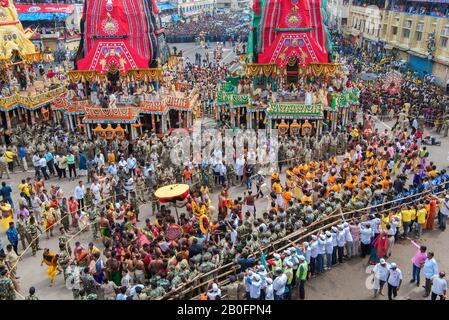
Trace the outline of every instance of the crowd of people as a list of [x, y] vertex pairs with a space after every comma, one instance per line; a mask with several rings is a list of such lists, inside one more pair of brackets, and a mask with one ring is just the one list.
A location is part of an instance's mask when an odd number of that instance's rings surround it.
[[[173, 133], [162, 137], [148, 132], [132, 141], [89, 140], [82, 136], [65, 131], [61, 126], [44, 124], [15, 129], [4, 134], [1, 173], [9, 176], [18, 165], [25, 171], [33, 165], [34, 177], [24, 178], [15, 191], [4, 181], [0, 189], [2, 221], [8, 244], [1, 243], [0, 299], [14, 299], [20, 290], [17, 269], [22, 268], [18, 258], [30, 247], [33, 256], [42, 251], [41, 265], [46, 265], [49, 284], [53, 285], [57, 277], [63, 278], [74, 299], [103, 300], [152, 300], [166, 297], [193, 298], [179, 295], [180, 289], [195, 285], [200, 291], [199, 299], [238, 299], [263, 300], [305, 299], [306, 282], [348, 260], [360, 256], [373, 266], [375, 295], [383, 295], [383, 287], [387, 282], [389, 299], [395, 298], [401, 286], [405, 268], [393, 262], [395, 242], [407, 242], [414, 235], [417, 252], [412, 261], [412, 282], [419, 285], [421, 270], [425, 279], [425, 296], [445, 298], [447, 284], [435, 258], [439, 253], [430, 252], [420, 243], [424, 234], [437, 228], [444, 232], [449, 211], [449, 175], [432, 161], [429, 150], [422, 143], [423, 123], [405, 120], [422, 115], [420, 97], [429, 93], [412, 84], [413, 80], [401, 82], [401, 98], [397, 108], [403, 113], [391, 131], [376, 129], [373, 117], [364, 111], [360, 122], [356, 118], [347, 126], [315, 136], [280, 137], [277, 163], [269, 164], [270, 177], [266, 177], [264, 170], [251, 162], [253, 149], [227, 163], [222, 152], [216, 150], [196, 164], [193, 156], [177, 166], [171, 162], [170, 152], [181, 138]], [[230, 73], [226, 65], [186, 61], [169, 71], [164, 76], [187, 84], [186, 92], [199, 86], [204, 114], [209, 113], [219, 85]], [[358, 72], [351, 70], [345, 79], [335, 83], [297, 83], [306, 96], [323, 95], [352, 86], [366, 87], [356, 76]], [[176, 208], [159, 202], [154, 193], [161, 186], [181, 182], [189, 185], [190, 193]], [[119, 91], [107, 83], [92, 85], [91, 92], [82, 84], [70, 89], [73, 97], [83, 98], [109, 94]], [[310, 230], [328, 220], [335, 221], [332, 225], [301, 240], [289, 239], [306, 227]], [[259, 102], [266, 88], [253, 88], [244, 80], [237, 85], [240, 93], [246, 90]], [[240, 267], [227, 281], [216, 281], [225, 265], [231, 263]], [[136, 90], [151, 95], [138, 81], [121, 85], [124, 94]], [[376, 91], [369, 91], [361, 96], [362, 105], [371, 105]], [[61, 179], [71, 179], [76, 187], [64, 191], [58, 184]], [[58, 246], [39, 246], [44, 234], [47, 239], [57, 237]], [[89, 229], [91, 240], [84, 244], [75, 237]], [[140, 209], [143, 203], [150, 203], [151, 211], [143, 219]], [[31, 287], [27, 299], [37, 299], [40, 293]], [[429, 104], [441, 102], [430, 93]], [[272, 244], [277, 241], [287, 246], [281, 250]], [[13, 201], [12, 192], [19, 193], [18, 202]], [[296, 89], [284, 87], [282, 92]], [[209, 279], [207, 286], [199, 284]], [[235, 183], [244, 188], [233, 188]]]
[[207, 14], [203, 14], [198, 17], [187, 22], [178, 22], [169, 26], [166, 30], [166, 35], [169, 42], [184, 42], [182, 41], [173, 41], [176, 40], [191, 39], [195, 42], [195, 37], [198, 37], [201, 32], [206, 32], [206, 41], [216, 42], [217, 41], [230, 41], [230, 39], [237, 40], [237, 38], [246, 39], [247, 37], [247, 27], [246, 22], [248, 16], [244, 14], [215, 13], [214, 15]]

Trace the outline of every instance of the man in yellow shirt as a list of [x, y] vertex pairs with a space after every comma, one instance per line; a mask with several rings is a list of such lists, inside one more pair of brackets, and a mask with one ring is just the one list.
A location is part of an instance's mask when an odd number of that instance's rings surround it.
[[401, 212], [403, 227], [404, 232], [403, 233], [403, 237], [407, 239], [408, 235], [412, 221], [412, 210], [410, 210], [410, 208], [406, 206], [405, 205], [401, 211]]
[[25, 179], [22, 179], [20, 184], [18, 186], [18, 190], [25, 195], [26, 200], [27, 200], [29, 205], [31, 206], [31, 192], [29, 184], [28, 183], [27, 184]]
[[10, 172], [13, 173], [14, 165], [14, 157], [17, 155], [14, 152], [9, 149], [7, 149], [4, 154], [8, 167]]
[[427, 210], [425, 208], [423, 204], [419, 204], [418, 206], [417, 217], [417, 227], [416, 231], [417, 235], [417, 238], [420, 238], [422, 234], [422, 231], [426, 223]]

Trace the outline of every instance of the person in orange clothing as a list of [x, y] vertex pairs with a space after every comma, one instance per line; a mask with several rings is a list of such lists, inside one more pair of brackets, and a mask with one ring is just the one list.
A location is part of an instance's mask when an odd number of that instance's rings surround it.
[[108, 164], [111, 165], [115, 163], [116, 161], [115, 153], [111, 151], [108, 153], [107, 158]]
[[356, 187], [357, 177], [353, 176], [348, 180], [347, 181], [344, 186], [348, 187], [348, 189], [352, 190]]
[[281, 184], [279, 179], [275, 179], [272, 185], [273, 192], [276, 194], [276, 202], [278, 206], [282, 207], [284, 206], [283, 193]]
[[289, 188], [287, 187], [283, 193], [283, 197], [284, 201], [286, 207], [288, 207], [288, 205], [290, 201], [292, 198], [292, 193], [291, 193]]
[[435, 218], [436, 216], [438, 202], [438, 198], [434, 196], [430, 195], [427, 200], [426, 203], [428, 203], [428, 214], [426, 220], [425, 229], [428, 230], [433, 230]]
[[336, 176], [335, 172], [331, 172], [331, 173], [328, 179], [328, 183], [330, 184], [334, 184], [337, 180], [337, 174]]
[[383, 190], [385, 190], [389, 188], [391, 182], [392, 181], [387, 178], [385, 178], [381, 181], [380, 185], [381, 184]]
[[331, 190], [335, 192], [335, 193], [339, 193], [341, 191], [342, 185], [341, 183], [336, 183], [331, 186]]

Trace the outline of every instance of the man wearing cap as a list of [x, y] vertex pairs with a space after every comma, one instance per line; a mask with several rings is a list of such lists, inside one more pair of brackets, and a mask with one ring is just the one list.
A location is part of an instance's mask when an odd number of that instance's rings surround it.
[[284, 273], [286, 276], [287, 277], [287, 281], [285, 289], [285, 299], [290, 300], [291, 300], [292, 292], [292, 283], [294, 275], [293, 272], [293, 264], [289, 259], [285, 264], [284, 262], [285, 267], [284, 268]]
[[397, 267], [396, 263], [391, 263], [389, 270], [389, 273], [387, 281], [388, 285], [388, 299], [391, 300], [396, 297], [402, 283], [403, 278], [401, 270]]
[[309, 279], [310, 273], [310, 269], [311, 253], [311, 249], [308, 242], [303, 242], [303, 246], [302, 250], [301, 250], [304, 256], [308, 266], [307, 280]]
[[326, 255], [327, 267], [324, 269], [326, 270], [330, 270], [332, 265], [332, 261], [333, 245], [332, 233], [330, 231], [326, 231], [325, 233], [326, 237], [325, 244], [325, 251]]
[[266, 279], [267, 285], [265, 289], [265, 300], [274, 300], [273, 282], [274, 281], [270, 278], [268, 278]]
[[282, 268], [277, 267], [275, 271], [276, 278], [274, 279], [273, 284], [274, 296], [274, 300], [283, 300], [284, 298], [285, 287], [288, 279], [286, 275], [282, 272]]
[[379, 263], [375, 265], [372, 271], [374, 275], [373, 282], [374, 280], [374, 298], [375, 298], [379, 295], [377, 294], [383, 295], [382, 291], [385, 284], [388, 279], [389, 273], [389, 267], [385, 260], [386, 259], [381, 258]]
[[337, 237], [337, 243], [338, 247], [337, 249], [338, 257], [338, 261], [339, 263], [343, 263], [344, 250], [346, 242], [346, 237], [343, 225], [342, 226], [341, 224], [337, 226], [338, 230]]
[[337, 253], [338, 249], [337, 236], [338, 230], [335, 226], [331, 227], [331, 231], [333, 247], [332, 258], [332, 265], [335, 265], [337, 262]]
[[306, 260], [304, 256], [300, 255], [298, 258], [300, 262], [298, 269], [295, 276], [299, 282], [299, 296], [301, 300], [305, 300], [305, 283], [307, 278], [308, 270], [308, 265]]
[[207, 296], [208, 300], [218, 300], [217, 297], [220, 297], [221, 299], [221, 291], [216, 283], [212, 283], [209, 290], [208, 289]]
[[370, 254], [371, 248], [371, 240], [372, 232], [369, 221], [368, 223], [361, 224], [360, 232], [361, 234], [361, 244], [362, 258], [366, 257], [365, 256]]
[[343, 226], [345, 234], [345, 243], [347, 258], [350, 259], [353, 255], [353, 238], [350, 229], [349, 224], [346, 222], [344, 222]]
[[324, 271], [324, 258], [326, 251], [325, 247], [326, 243], [326, 237], [324, 234], [320, 234], [317, 240], [318, 244], [318, 254], [316, 262], [316, 268], [317, 274], [325, 272]]
[[265, 298], [265, 291], [267, 284], [266, 280], [267, 278], [267, 272], [264, 266], [262, 265], [260, 265], [256, 268], [258, 269], [257, 273], [260, 277], [261, 281], [261, 285], [260, 300], [264, 300]]
[[315, 273], [316, 262], [318, 254], [318, 247], [317, 236], [313, 235], [311, 236], [312, 240], [312, 241], [310, 245], [311, 252], [310, 267], [310, 276], [314, 276], [316, 272]]
[[252, 277], [247, 277], [246, 281], [249, 283], [249, 292], [250, 300], [260, 300], [261, 288], [262, 283], [260, 275], [256, 273], [252, 273]]

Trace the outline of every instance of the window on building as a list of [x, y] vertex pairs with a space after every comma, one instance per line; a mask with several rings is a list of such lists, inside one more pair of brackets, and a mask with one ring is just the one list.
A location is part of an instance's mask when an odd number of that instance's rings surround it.
[[419, 22], [417, 25], [416, 30], [420, 32], [422, 32], [424, 28], [424, 22]]
[[406, 20], [404, 23], [404, 27], [407, 28], [411, 28], [412, 21], [410, 20]]
[[405, 38], [409, 38], [410, 36], [410, 30], [408, 29], [403, 29], [403, 37]]
[[398, 27], [394, 26], [392, 29], [392, 33], [393, 35], [397, 35]]
[[422, 32], [418, 32], [418, 30], [415, 34], [415, 40], [417, 41], [421, 41], [422, 39]]
[[443, 37], [442, 35], [441, 40], [441, 46], [443, 47], [447, 47], [448, 41], [449, 38], [447, 37]]
[[445, 27], [442, 29], [442, 33], [440, 33], [444, 36], [449, 36], [449, 27]]

